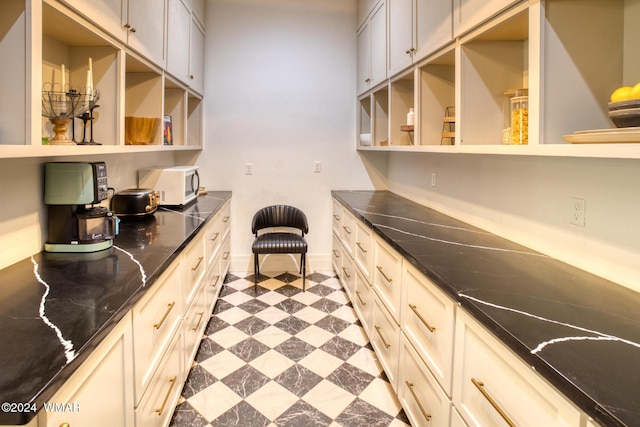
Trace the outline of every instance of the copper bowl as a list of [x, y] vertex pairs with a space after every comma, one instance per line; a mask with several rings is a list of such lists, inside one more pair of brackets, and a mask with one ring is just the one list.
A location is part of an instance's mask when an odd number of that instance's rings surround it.
[[135, 117], [127, 116], [125, 119], [125, 145], [146, 145], [153, 144], [160, 122], [160, 118], [146, 117]]

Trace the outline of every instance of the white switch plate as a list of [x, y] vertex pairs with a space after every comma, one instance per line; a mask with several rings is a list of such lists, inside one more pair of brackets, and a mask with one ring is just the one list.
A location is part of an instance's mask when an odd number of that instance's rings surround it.
[[252, 175], [253, 173], [253, 164], [251, 163], [246, 163], [245, 166], [245, 174], [248, 175]]
[[431, 177], [431, 187], [437, 187], [437, 176], [436, 172], [432, 172]]
[[315, 161], [314, 164], [314, 173], [320, 173], [321, 171], [321, 162], [319, 161]]

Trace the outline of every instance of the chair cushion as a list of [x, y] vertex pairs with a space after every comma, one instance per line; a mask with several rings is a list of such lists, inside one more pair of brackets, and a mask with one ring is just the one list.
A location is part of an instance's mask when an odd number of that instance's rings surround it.
[[275, 232], [273, 233], [266, 233], [261, 235], [256, 238], [252, 246], [253, 253], [263, 254], [290, 253], [307, 253], [307, 242], [303, 237], [295, 233], [279, 232]]

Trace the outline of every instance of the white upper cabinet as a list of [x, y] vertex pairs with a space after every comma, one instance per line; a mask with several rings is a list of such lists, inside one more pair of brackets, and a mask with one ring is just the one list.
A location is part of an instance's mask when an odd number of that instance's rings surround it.
[[183, 82], [187, 82], [189, 78], [189, 61], [190, 51], [185, 47], [189, 46], [191, 15], [189, 7], [185, 4], [185, 0], [168, 0], [167, 43], [167, 55], [166, 70], [175, 77]]
[[414, 61], [422, 58], [450, 42], [453, 36], [453, 5], [452, 0], [416, 0], [415, 18], [416, 22], [415, 31], [415, 48]]
[[414, 30], [413, 21], [413, 0], [389, 0], [388, 13], [388, 23], [389, 27], [388, 36], [389, 55], [388, 72], [389, 76], [401, 71], [412, 64], [415, 50], [413, 34]]
[[454, 35], [457, 36], [471, 29], [510, 6], [518, 2], [520, 0], [454, 0], [454, 19], [453, 23]]
[[200, 25], [198, 21], [194, 15], [191, 20], [189, 52], [189, 76], [190, 86], [192, 89], [200, 94], [204, 94], [204, 51], [205, 35], [204, 30]]
[[165, 22], [166, 0], [95, 0], [91, 1], [81, 0], [64, 0], [64, 2], [120, 40], [128, 44], [131, 48], [160, 66], [164, 66]]
[[361, 94], [384, 80], [387, 75], [387, 34], [386, 5], [385, 0], [378, 2], [373, 10], [357, 33], [357, 86], [358, 94]]

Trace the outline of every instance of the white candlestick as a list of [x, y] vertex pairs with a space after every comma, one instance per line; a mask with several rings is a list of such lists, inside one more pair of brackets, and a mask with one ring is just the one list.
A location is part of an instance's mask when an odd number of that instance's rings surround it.
[[65, 92], [66, 81], [65, 70], [65, 66], [63, 63], [61, 66], [62, 79], [61, 82], [62, 88], [62, 92]]
[[88, 82], [88, 86], [91, 88], [91, 92], [93, 92], [93, 86], [94, 88], [93, 81], [93, 74], [92, 59], [90, 56], [89, 61], [89, 72], [88, 76], [89, 76]]
[[66, 82], [65, 67], [63, 63], [61, 67], [62, 75], [62, 81], [61, 81], [63, 96], [62, 94], [61, 113], [66, 113], [67, 111], [66, 89], [65, 91]]

